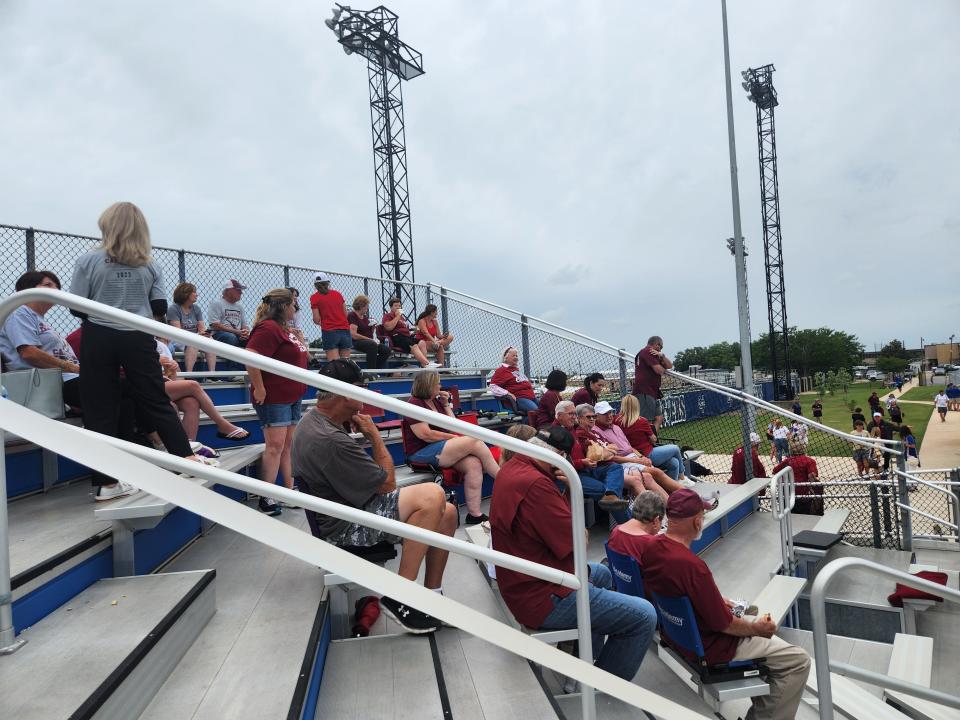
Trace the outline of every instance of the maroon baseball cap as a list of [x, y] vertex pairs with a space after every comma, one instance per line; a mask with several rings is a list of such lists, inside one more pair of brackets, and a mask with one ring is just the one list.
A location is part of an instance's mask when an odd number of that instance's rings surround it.
[[670, 496], [666, 505], [666, 514], [668, 518], [681, 519], [693, 517], [704, 511], [704, 504], [700, 495], [692, 489], [684, 488], [674, 491]]

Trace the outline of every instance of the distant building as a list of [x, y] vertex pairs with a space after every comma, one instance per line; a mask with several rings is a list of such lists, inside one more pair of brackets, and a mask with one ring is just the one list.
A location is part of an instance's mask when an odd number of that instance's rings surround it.
[[942, 366], [948, 364], [960, 364], [960, 343], [939, 343], [935, 344], [924, 344], [923, 355], [925, 364], [928, 369], [938, 366]]

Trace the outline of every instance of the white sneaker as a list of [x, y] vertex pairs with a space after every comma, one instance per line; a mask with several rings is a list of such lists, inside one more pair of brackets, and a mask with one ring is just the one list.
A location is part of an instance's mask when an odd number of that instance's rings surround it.
[[428, 368], [437, 368], [442, 367], [439, 363], [435, 362], [430, 362], [425, 366], [423, 367]]
[[102, 485], [97, 488], [94, 497], [95, 502], [104, 502], [131, 495], [138, 493], [140, 489], [125, 482], [120, 481], [113, 485]]
[[679, 480], [680, 485], [685, 488], [693, 488], [698, 484], [694, 481], [687, 477], [684, 477]]

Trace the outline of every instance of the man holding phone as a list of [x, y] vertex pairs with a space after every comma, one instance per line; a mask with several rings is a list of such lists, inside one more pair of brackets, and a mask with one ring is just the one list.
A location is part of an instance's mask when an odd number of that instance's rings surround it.
[[635, 358], [635, 376], [633, 386], [633, 393], [638, 399], [640, 406], [640, 414], [654, 425], [655, 433], [659, 433], [660, 427], [663, 421], [663, 413], [661, 401], [662, 395], [660, 388], [663, 374], [673, 368], [673, 363], [663, 352], [663, 339], [658, 336], [651, 336], [646, 346], [638, 352]]

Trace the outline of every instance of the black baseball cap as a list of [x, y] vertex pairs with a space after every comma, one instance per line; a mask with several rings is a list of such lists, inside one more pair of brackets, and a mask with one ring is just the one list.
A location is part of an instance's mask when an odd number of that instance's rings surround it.
[[337, 359], [327, 362], [321, 369], [318, 374], [350, 384], [361, 385], [366, 384], [361, 368], [352, 360]]
[[558, 425], [551, 425], [539, 430], [536, 437], [554, 448], [564, 453], [569, 454], [572, 450], [574, 442], [574, 437], [568, 430]]

